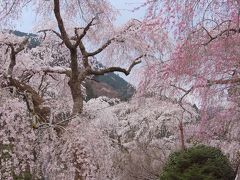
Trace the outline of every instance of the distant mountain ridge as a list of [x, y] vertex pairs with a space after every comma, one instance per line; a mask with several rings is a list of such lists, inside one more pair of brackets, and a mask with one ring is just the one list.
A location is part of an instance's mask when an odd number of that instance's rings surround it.
[[15, 34], [16, 36], [23, 37], [28, 37], [30, 42], [28, 47], [30, 48], [34, 48], [40, 45], [40, 43], [37, 37], [39, 37], [35, 34], [31, 33], [26, 33], [19, 31], [13, 30], [15, 31], [11, 30], [8, 32]]
[[[85, 84], [87, 97], [86, 98], [87, 101], [93, 98], [96, 98], [102, 96], [106, 96], [110, 98], [118, 98], [123, 101], [129, 100], [133, 95], [135, 93], [135, 89], [132, 85], [116, 74], [114, 73], [110, 73], [100, 76], [96, 76], [94, 77], [90, 80], [86, 80]], [[30, 33], [26, 33], [18, 31], [10, 31], [10, 33], [12, 33], [20, 37], [28, 37], [30, 42], [28, 47], [30, 48], [34, 48], [40, 45], [40, 42], [39, 42], [36, 34]], [[100, 68], [104, 67], [101, 63], [97, 62], [95, 62], [96, 66]]]

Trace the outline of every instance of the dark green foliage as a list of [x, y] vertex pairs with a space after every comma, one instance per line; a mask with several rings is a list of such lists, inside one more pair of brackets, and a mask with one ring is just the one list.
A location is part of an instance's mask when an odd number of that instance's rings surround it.
[[16, 35], [17, 36], [21, 37], [25, 37], [29, 38], [29, 43], [28, 48], [34, 48], [40, 45], [40, 43], [36, 34], [30, 33], [26, 33], [18, 31], [10, 31], [10, 33], [12, 33]]
[[224, 156], [220, 150], [216, 148], [203, 145], [199, 145], [182, 151], [176, 152], [171, 154], [167, 163], [163, 170], [163, 172], [160, 177], [161, 180], [234, 180], [234, 172], [230, 165], [230, 163], [226, 156]]

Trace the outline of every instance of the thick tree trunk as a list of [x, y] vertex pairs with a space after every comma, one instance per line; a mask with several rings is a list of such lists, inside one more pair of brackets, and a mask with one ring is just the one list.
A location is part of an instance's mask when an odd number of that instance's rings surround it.
[[11, 59], [10, 64], [8, 70], [8, 76], [12, 77], [13, 73], [14, 66], [16, 65], [16, 53], [14, 52], [14, 48], [12, 47], [11, 46], [12, 50], [10, 55]]
[[77, 50], [78, 49], [74, 48], [70, 50], [71, 56], [71, 67], [72, 73], [70, 79], [68, 83], [70, 87], [71, 91], [71, 93], [73, 101], [73, 106], [72, 113], [75, 114], [80, 114], [82, 112], [83, 104], [83, 99], [81, 85], [82, 80], [79, 80], [79, 74], [77, 58]]
[[70, 87], [71, 91], [71, 93], [73, 101], [73, 106], [72, 113], [74, 114], [78, 114], [82, 113], [83, 105], [83, 99], [81, 87], [81, 82], [79, 80], [75, 80], [71, 78], [68, 83]]
[[184, 132], [183, 121], [181, 120], [179, 125], [180, 133], [181, 149], [184, 150], [185, 150], [185, 143]]

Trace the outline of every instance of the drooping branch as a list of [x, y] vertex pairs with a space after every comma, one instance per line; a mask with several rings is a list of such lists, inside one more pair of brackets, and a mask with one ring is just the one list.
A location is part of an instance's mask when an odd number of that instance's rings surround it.
[[[116, 37], [114, 37], [110, 39], [99, 48], [93, 52], [88, 53], [88, 56], [94, 56], [100, 53], [105, 49], [114, 41], [121, 42], [121, 43], [125, 41], [121, 40], [119, 40], [118, 37], [122, 34], [127, 33], [127, 31], [134, 25], [129, 25], [126, 29], [121, 32], [120, 35], [119, 35]], [[138, 22], [140, 22], [139, 20]]]
[[226, 29], [222, 31], [218, 34], [214, 36], [210, 35], [210, 34], [206, 29], [204, 30], [208, 32], [207, 33], [210, 38], [208, 41], [202, 44], [204, 46], [206, 46], [210, 43], [216, 39], [225, 35], [227, 35], [228, 36], [230, 32], [235, 33], [233, 34], [238, 33], [240, 33], [240, 29], [239, 29], [229, 28], [231, 29]]
[[111, 67], [104, 69], [96, 71], [91, 69], [89, 73], [89, 74], [96, 75], [104, 75], [105, 73], [116, 72], [121, 72], [125, 74], [126, 76], [130, 74], [131, 71], [134, 66], [141, 63], [141, 60], [140, 59], [145, 56], [147, 55], [142, 55], [140, 56], [134, 60], [132, 64], [130, 65], [128, 69], [126, 69], [119, 67]]
[[212, 80], [207, 80], [207, 82], [208, 83], [199, 85], [192, 87], [196, 89], [197, 88], [201, 88], [210, 87], [214, 85], [227, 85], [236, 84], [240, 84], [240, 78], [231, 78], [233, 79], [228, 79]]
[[177, 102], [177, 103], [181, 108], [183, 111], [181, 115], [181, 118], [179, 120], [179, 125], [180, 137], [181, 147], [183, 151], [186, 148], [185, 145], [184, 127], [184, 122], [183, 124], [184, 118], [184, 114], [185, 112], [189, 113], [192, 118], [192, 113], [184, 107], [183, 103], [183, 99], [193, 90], [192, 86], [191, 88], [187, 90], [181, 87], [179, 87], [175, 85], [170, 84], [170, 86], [171, 86], [177, 89], [183, 91], [181, 92], [185, 92], [184, 93], [179, 99]]
[[213, 38], [209, 31], [203, 26], [202, 28], [204, 29], [210, 38], [211, 40]]

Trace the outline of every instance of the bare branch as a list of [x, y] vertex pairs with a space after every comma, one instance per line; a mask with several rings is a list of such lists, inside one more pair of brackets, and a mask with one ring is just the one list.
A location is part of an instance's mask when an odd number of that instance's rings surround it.
[[70, 68], [58, 67], [43, 67], [38, 71], [41, 71], [45, 73], [53, 73], [64, 74], [70, 77], [71, 73], [71, 69]]
[[202, 27], [206, 32], [210, 38], [211, 40], [213, 38], [208, 30], [203, 26]]
[[79, 42], [79, 48], [83, 56], [88, 57], [88, 52], [86, 50], [85, 46], [81, 40]]
[[[110, 39], [98, 49], [96, 51], [89, 53], [88, 52], [88, 56], [94, 56], [100, 53], [106, 48], [114, 41], [117, 39], [115, 38], [111, 38], [113, 39]], [[120, 42], [125, 42], [123, 41], [117, 41]]]
[[188, 90], [185, 89], [177, 86], [173, 84], [171, 84], [169, 85], [180, 90], [186, 93]]
[[[38, 120], [45, 121], [46, 121], [47, 117], [48, 116], [50, 112], [50, 108], [40, 106], [43, 104], [44, 100], [32, 87], [11, 77], [9, 78], [8, 79], [8, 86], [17, 88], [18, 93], [19, 93], [24, 95], [27, 101], [26, 101], [28, 108], [29, 111], [32, 115], [35, 120], [36, 117], [41, 118]], [[31, 107], [29, 107], [30, 104], [28, 103], [31, 103]], [[35, 127], [35, 123], [31, 125], [34, 125]]]
[[49, 29], [46, 29], [38, 31], [38, 33], [42, 33], [40, 32], [44, 33], [44, 40], [46, 36], [46, 32], [51, 32], [55, 34], [61, 39], [63, 40], [63, 39], [60, 33], [56, 32], [55, 30]]
[[235, 33], [233, 34], [238, 33], [240, 33], [240, 29], [236, 29], [232, 28], [230, 29], [226, 29], [222, 31], [218, 34], [215, 36], [210, 36], [210, 39], [206, 42], [201, 45], [205, 46], [208, 45], [210, 43], [214, 40], [222, 36], [227, 35], [228, 36], [230, 32]]
[[218, 80], [209, 80], [207, 81], [207, 85], [205, 86], [220, 85], [235, 84], [240, 83], [240, 78], [231, 78], [233, 79], [229, 79], [223, 80], [224, 79]]
[[75, 28], [75, 35], [77, 36], [77, 40], [74, 46], [77, 47], [82, 39], [87, 33], [87, 32], [93, 24], [93, 21], [97, 18], [95, 17], [97, 16], [93, 17], [91, 21], [87, 24], [85, 28], [83, 28], [83, 30], [82, 34], [79, 35], [77, 31], [79, 28]]
[[[189, 113], [192, 118], [192, 113], [183, 106], [183, 100], [194, 88], [195, 87], [191, 87], [191, 88], [187, 90], [181, 87], [179, 87], [173, 84], [171, 84], [169, 85], [177, 89], [183, 91], [181, 92], [185, 92], [184, 93], [179, 99], [177, 102], [178, 105], [183, 109], [183, 113], [185, 112]], [[182, 133], [183, 129], [181, 129], [182, 127], [183, 128], [181, 124], [182, 122], [181, 120], [180, 123], [180, 127], [181, 135], [182, 137], [183, 135]], [[182, 118], [183, 120], [183, 117]]]
[[141, 63], [141, 60], [140, 59], [145, 56], [147, 55], [142, 55], [140, 56], [134, 60], [132, 64], [131, 64], [127, 70], [119, 67], [109, 67], [109, 68], [97, 71], [95, 71], [91, 69], [90, 70], [90, 74], [97, 75], [104, 75], [105, 73], [116, 72], [121, 72], [125, 74], [126, 76], [130, 74], [131, 71], [134, 66]]
[[1, 42], [2, 44], [7, 45], [10, 49], [10, 63], [8, 69], [8, 73], [7, 71], [8, 76], [12, 77], [13, 70], [15, 65], [16, 65], [16, 55], [22, 51], [22, 49], [23, 51], [25, 47], [28, 42], [28, 39], [27, 38], [25, 39], [20, 43], [15, 43], [5, 42]]
[[179, 99], [180, 104], [182, 104], [183, 99], [193, 90], [193, 87], [190, 88], [190, 89], [186, 91], [184, 95]]
[[8, 73], [7, 71], [8, 76], [12, 77], [14, 67], [16, 64], [16, 54], [13, 46], [11, 45], [9, 45], [10, 49], [11, 49], [10, 58], [10, 63], [8, 69]]
[[54, 13], [57, 20], [59, 29], [61, 33], [61, 38], [62, 36], [63, 41], [67, 47], [67, 48], [72, 49], [73, 47], [73, 45], [71, 43], [65, 28], [60, 12], [60, 7], [59, 0], [54, 0]]

